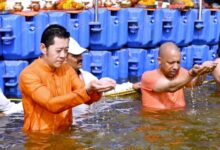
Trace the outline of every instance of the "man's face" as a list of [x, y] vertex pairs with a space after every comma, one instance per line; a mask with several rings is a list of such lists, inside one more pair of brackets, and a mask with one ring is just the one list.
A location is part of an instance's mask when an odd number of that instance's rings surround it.
[[82, 54], [76, 55], [71, 54], [69, 53], [67, 57], [67, 61], [69, 65], [70, 64], [77, 72], [81, 67], [82, 69]]
[[180, 52], [176, 51], [172, 51], [171, 49], [171, 51], [158, 58], [158, 61], [160, 65], [160, 68], [162, 72], [167, 78], [172, 79], [176, 77], [179, 71], [180, 67], [180, 61], [181, 57]]
[[55, 37], [54, 40], [54, 44], [49, 46], [47, 49], [43, 43], [41, 46], [42, 51], [43, 55], [43, 58], [48, 65], [53, 68], [59, 68], [63, 63], [66, 59], [67, 55], [69, 41], [68, 37], [67, 39]]

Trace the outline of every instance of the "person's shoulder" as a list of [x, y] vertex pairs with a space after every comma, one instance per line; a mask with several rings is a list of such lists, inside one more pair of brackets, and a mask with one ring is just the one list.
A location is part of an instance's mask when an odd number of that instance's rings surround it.
[[23, 83], [25, 81], [29, 81], [37, 79], [39, 75], [40, 74], [42, 73], [40, 69], [39, 71], [38, 63], [39, 63], [38, 61], [40, 60], [37, 59], [35, 60], [25, 68], [22, 70], [19, 76], [19, 84]]
[[188, 70], [182, 67], [181, 67], [179, 71], [181, 73], [179, 74], [184, 74], [188, 73]]
[[21, 73], [21, 74], [30, 73], [37, 69], [38, 64], [37, 66], [38, 60], [37, 58], [36, 60], [35, 60], [30, 64], [23, 69]]
[[69, 64], [65, 63], [63, 64], [62, 64], [60, 68], [59, 67], [60, 72], [67, 74], [74, 75], [72, 74], [76, 75], [77, 73], [76, 72]]
[[220, 58], [216, 58], [215, 61], [216, 63], [220, 63]]
[[95, 76], [93, 74], [89, 72], [82, 69], [80, 69], [80, 72], [83, 74], [89, 74]]
[[157, 74], [157, 70], [155, 69], [156, 70], [145, 71], [143, 74], [143, 76], [149, 76]]
[[82, 69], [80, 69], [80, 71], [85, 79], [85, 77], [87, 77], [95, 79], [97, 79], [97, 77], [91, 73]]
[[152, 83], [156, 81], [160, 76], [160, 74], [159, 74], [157, 69], [153, 70], [144, 72], [141, 78], [141, 82], [150, 83]]
[[75, 70], [67, 63], [65, 63], [61, 65], [60, 69], [68, 71], [66, 70]]

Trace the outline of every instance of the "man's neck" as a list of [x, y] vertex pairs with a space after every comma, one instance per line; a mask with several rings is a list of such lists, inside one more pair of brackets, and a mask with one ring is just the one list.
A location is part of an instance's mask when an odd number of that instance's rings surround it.
[[81, 73], [80, 69], [77, 69], [76, 71], [78, 75], [78, 77]]
[[42, 56], [40, 57], [44, 64], [48, 66], [52, 71], [55, 71], [57, 69], [54, 67], [50, 66], [47, 60], [44, 56]]

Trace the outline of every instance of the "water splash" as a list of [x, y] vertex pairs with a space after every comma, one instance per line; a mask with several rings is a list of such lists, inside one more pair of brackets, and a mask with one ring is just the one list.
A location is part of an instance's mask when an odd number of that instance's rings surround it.
[[194, 90], [194, 86], [193, 86], [190, 91], [191, 100], [193, 101], [191, 101], [192, 105], [192, 111], [195, 112], [195, 101]]

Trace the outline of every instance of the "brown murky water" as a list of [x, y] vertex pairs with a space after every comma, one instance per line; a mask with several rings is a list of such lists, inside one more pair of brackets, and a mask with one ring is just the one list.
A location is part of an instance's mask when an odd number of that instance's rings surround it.
[[183, 110], [154, 112], [147, 112], [141, 109], [141, 102], [139, 96], [133, 95], [123, 97], [103, 98], [102, 102], [97, 103], [92, 107], [93, 113], [85, 115], [81, 118], [76, 118], [77, 125], [73, 126], [71, 131], [67, 133], [49, 135], [43, 134], [32, 134], [26, 135], [21, 132], [21, 130], [23, 123], [23, 114], [16, 114], [6, 117], [0, 118], [0, 149], [10, 149], [14, 150], [29, 149], [46, 150], [50, 149], [57, 150], [90, 149], [126, 149], [130, 150], [132, 149], [173, 150], [193, 150], [202, 149], [206, 150], [210, 149], [212, 150], [219, 149], [220, 145], [220, 92], [214, 92], [216, 88], [214, 84], [206, 84], [201, 87], [192, 90], [186, 89], [187, 104], [187, 108]]

